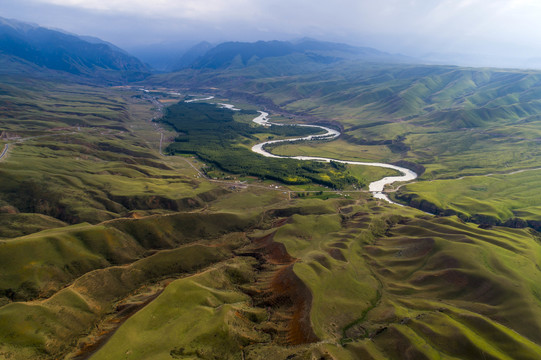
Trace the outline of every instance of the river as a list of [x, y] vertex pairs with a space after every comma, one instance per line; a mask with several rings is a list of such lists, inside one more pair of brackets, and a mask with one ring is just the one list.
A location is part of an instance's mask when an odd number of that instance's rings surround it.
[[[265, 146], [285, 142], [307, 141], [318, 140], [331, 140], [340, 136], [340, 132], [331, 128], [319, 125], [297, 124], [287, 124], [273, 123], [269, 121], [268, 113], [259, 110], [260, 115], [252, 120], [260, 126], [268, 127], [272, 125], [281, 126], [298, 126], [324, 130], [325, 134], [311, 135], [304, 137], [276, 140], [271, 140], [254, 145], [251, 150], [266, 157], [273, 158], [287, 158], [299, 160], [306, 160], [326, 162], [332, 161], [345, 164], [381, 167], [396, 170], [403, 175], [385, 177], [369, 184], [369, 190], [375, 198], [381, 199], [396, 205], [404, 206], [393, 201], [383, 192], [386, 185], [396, 182], [405, 182], [413, 180], [417, 178], [417, 174], [409, 169], [390, 164], [382, 163], [369, 162], [349, 161], [322, 157], [300, 156], [281, 156], [273, 154], [265, 150]], [[185, 102], [205, 101], [214, 98], [213, 95], [205, 98], [196, 98], [189, 100], [185, 100]], [[232, 105], [220, 103], [220, 106], [233, 110], [239, 110]]]
[[385, 186], [397, 182], [404, 182], [413, 180], [417, 178], [417, 174], [409, 169], [391, 164], [367, 162], [351, 161], [320, 157], [302, 156], [281, 156], [273, 154], [265, 150], [265, 146], [285, 142], [305, 141], [316, 140], [329, 140], [334, 139], [340, 136], [340, 132], [334, 129], [318, 125], [287, 125], [269, 122], [268, 113], [259, 110], [260, 115], [252, 120], [259, 125], [266, 126], [276, 125], [281, 126], [298, 126], [318, 128], [326, 131], [326, 133], [318, 135], [312, 135], [304, 137], [279, 140], [272, 140], [257, 144], [252, 147], [253, 151], [266, 157], [279, 158], [287, 158], [299, 160], [309, 160], [327, 162], [333, 161], [340, 163], [356, 165], [381, 167], [396, 170], [403, 175], [386, 177], [369, 184], [369, 190], [375, 198], [381, 199], [397, 205], [402, 205], [390, 200], [388, 196], [383, 191]]

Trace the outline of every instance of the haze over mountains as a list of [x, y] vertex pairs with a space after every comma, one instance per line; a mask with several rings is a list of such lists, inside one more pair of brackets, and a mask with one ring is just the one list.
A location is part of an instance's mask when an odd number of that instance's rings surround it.
[[299, 63], [304, 62], [327, 64], [344, 60], [356, 60], [370, 62], [397, 63], [410, 63], [414, 59], [399, 55], [393, 55], [371, 48], [319, 41], [307, 38], [293, 42], [283, 41], [260, 41], [252, 43], [240, 42], [227, 42], [214, 46], [207, 42], [201, 42], [183, 52], [178, 50], [178, 56], [160, 57], [148, 57], [152, 50], [141, 51], [148, 65], [114, 45], [95, 37], [81, 36], [18, 21], [0, 18], [0, 53], [5, 61], [17, 62], [26, 66], [30, 64], [52, 70], [67, 72], [74, 75], [90, 77], [98, 75], [107, 79], [117, 78], [129, 81], [139, 80], [149, 75], [151, 71], [177, 71], [186, 68], [208, 68], [243, 67], [269, 58], [288, 57]]
[[31, 64], [52, 70], [65, 72], [75, 75], [89, 77], [97, 75], [106, 79], [114, 79], [135, 80], [144, 78], [149, 73], [149, 69], [141, 61], [118, 48], [113, 45], [95, 38], [77, 36], [14, 20], [0, 19], [0, 52], [4, 61], [8, 60], [25, 65]]
[[[18, 64], [18, 71], [32, 72], [28, 67], [36, 66], [89, 78], [99, 73], [101, 77], [111, 80], [130, 81], [144, 78], [152, 72], [170, 72], [192, 67], [199, 68], [214, 68], [226, 66], [246, 66], [264, 60], [268, 62], [271, 58], [286, 57], [295, 62], [307, 61], [318, 64], [329, 63], [344, 60], [357, 60], [371, 62], [396, 63], [411, 63], [475, 65], [490, 64], [494, 57], [451, 52], [428, 52], [416, 58], [384, 52], [368, 47], [361, 47], [304, 38], [292, 41], [272, 41], [211, 43], [206, 41], [193, 44], [195, 40], [185, 39], [161, 44], [132, 46], [133, 56], [115, 45], [95, 37], [72, 34], [62, 30], [45, 28], [38, 25], [15, 20], [0, 18], [0, 52], [4, 63], [11, 66], [3, 66], [3, 72], [14, 70], [14, 62]], [[499, 61], [504, 65], [516, 64], [521, 67], [530, 68], [541, 67], [539, 58], [532, 57], [517, 63], [499, 56]]]
[[181, 43], [180, 50], [185, 50], [202, 40], [216, 44], [226, 41], [254, 42], [260, 40], [289, 40], [307, 36], [322, 40], [376, 48], [389, 53], [399, 53], [423, 59], [427, 56], [438, 63], [470, 66], [511, 67], [528, 67], [541, 55], [539, 46], [541, 34], [537, 32], [541, 3], [533, 0], [417, 1], [404, 1], [386, 0], [379, 2], [364, 0], [341, 0], [337, 3], [325, 2], [308, 3], [302, 0], [263, 0], [255, 2], [246, 0], [216, 1], [182, 1], [162, 0], [155, 2], [142, 1], [110, 0], [7, 0], [3, 2], [0, 16], [38, 23], [48, 27], [65, 29], [73, 33], [93, 35], [113, 43], [139, 56], [137, 49], [155, 44], [167, 45]]

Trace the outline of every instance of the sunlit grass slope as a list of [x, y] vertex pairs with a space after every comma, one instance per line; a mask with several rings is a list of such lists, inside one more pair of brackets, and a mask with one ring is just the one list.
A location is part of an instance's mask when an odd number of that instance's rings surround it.
[[0, 96], [3, 142], [10, 145], [6, 158], [2, 160], [0, 168], [0, 238], [16, 237], [44, 229], [82, 222], [94, 223], [130, 215], [136, 210], [143, 214], [158, 213], [201, 208], [204, 203], [220, 196], [225, 191], [199, 179], [196, 171], [182, 159], [174, 158], [166, 159], [158, 153], [160, 135], [150, 121], [155, 114], [149, 103], [134, 92], [71, 84], [53, 83], [29, 79], [28, 82], [7, 78]]
[[[130, 297], [135, 295], [167, 278], [172, 279], [199, 271], [233, 256], [232, 250], [247, 242], [242, 232], [259, 221], [259, 215], [247, 213], [243, 216], [225, 213], [215, 214], [179, 213], [171, 215], [157, 215], [141, 219], [121, 219], [98, 225], [74, 225], [55, 230], [49, 230], [21, 238], [15, 238], [0, 244], [0, 256], [2, 263], [0, 322], [0, 353], [19, 359], [34, 357], [54, 358], [73, 350], [77, 340], [89, 334], [109, 314], [117, 312], [122, 320], [122, 312], [118, 302], [123, 300], [130, 304]], [[159, 286], [154, 292], [161, 291]]]
[[436, 354], [449, 358], [474, 359], [481, 357], [534, 359], [540, 351], [538, 334], [540, 305], [539, 294], [539, 245], [536, 235], [530, 231], [499, 228], [483, 230], [454, 218], [441, 219], [418, 215], [405, 209], [387, 210], [369, 203], [363, 206], [345, 206], [340, 208], [340, 214], [294, 215], [281, 227], [275, 231], [274, 240], [285, 244], [290, 255], [303, 259], [295, 265], [295, 271], [311, 290], [313, 297], [311, 317], [315, 333], [321, 339], [332, 339], [336, 344], [331, 352], [338, 356], [342, 345], [353, 354], [369, 353], [375, 358], [401, 358], [401, 350], [407, 350], [412, 358], [423, 356], [430, 358]]
[[[449, 66], [381, 65], [362, 63], [338, 63], [313, 71], [290, 74], [286, 72], [262, 72], [256, 67], [222, 70], [218, 72], [189, 70], [182, 73], [162, 75], [149, 80], [158, 84], [175, 84], [182, 80], [190, 84], [217, 86], [222, 90], [229, 90], [239, 98], [250, 98], [273, 110], [298, 116], [297, 121], [322, 122], [340, 124], [343, 129], [342, 139], [352, 144], [364, 146], [383, 146], [389, 149], [378, 155], [369, 151], [370, 159], [380, 161], [397, 158], [421, 164], [427, 169], [423, 175], [426, 179], [475, 174], [484, 174], [499, 170], [539, 166], [539, 148], [537, 140], [541, 135], [540, 117], [541, 113], [541, 75], [537, 71], [462, 68]], [[331, 157], [336, 149], [322, 147], [318, 154]]]
[[[30, 82], [26, 87], [12, 79], [2, 86], [1, 103], [7, 123], [3, 139], [14, 146], [0, 165], [0, 237], [0, 357], [15, 359], [50, 359], [89, 356], [93, 359], [203, 358], [258, 359], [538, 359], [541, 352], [541, 248], [538, 232], [530, 228], [516, 229], [495, 226], [485, 229], [454, 216], [435, 217], [410, 208], [390, 205], [364, 193], [324, 200], [314, 197], [290, 199], [286, 190], [261, 184], [221, 184], [196, 177], [198, 172], [180, 157], [163, 158], [157, 151], [156, 132], [148, 122], [153, 112], [141, 108], [142, 99], [116, 90]], [[355, 158], [354, 145], [360, 145], [375, 162], [382, 147], [381, 159], [406, 160], [421, 164], [428, 170], [420, 180], [535, 166], [538, 161], [538, 73], [532, 72], [463, 69], [451, 67], [351, 65], [295, 76], [273, 77], [277, 62], [266, 78], [243, 78], [234, 70], [220, 74], [220, 86], [227, 91], [231, 78], [262, 105], [295, 113], [307, 121], [332, 121], [344, 128], [344, 152]], [[510, 214], [537, 217], [534, 189], [536, 171], [512, 175], [417, 183], [404, 188], [442, 206], [469, 214], [491, 204], [487, 212], [504, 221]], [[318, 151], [337, 154], [337, 146], [327, 142]], [[201, 86], [213, 86], [214, 75], [207, 73]], [[466, 189], [472, 195], [461, 199], [450, 196]], [[509, 177], [514, 189], [501, 185]], [[30, 87], [49, 90], [40, 95]], [[444, 199], [440, 185], [450, 192]], [[89, 126], [78, 126], [86, 118]]]
[[[125, 323], [111, 339], [92, 359], [110, 359], [127, 354], [129, 359], [198, 357], [211, 358], [281, 359], [294, 356], [336, 359], [398, 359], [409, 358], [480, 359], [536, 359], [540, 351], [541, 273], [537, 267], [541, 250], [536, 234], [528, 230], [498, 228], [484, 230], [455, 218], [436, 218], [411, 210], [395, 208], [362, 198], [357, 202], [342, 200], [297, 200], [293, 206], [274, 211], [278, 217], [272, 228], [257, 230], [249, 235], [254, 243], [271, 238], [274, 244], [283, 244], [287, 252], [294, 260], [294, 275], [287, 275], [288, 261], [277, 245], [267, 248], [261, 255], [275, 262], [263, 266], [264, 277], [254, 274], [248, 258], [242, 257], [227, 265], [236, 267], [236, 281], [231, 276], [231, 271], [211, 272], [174, 282], [151, 304]], [[293, 300], [275, 299], [267, 309], [257, 306], [260, 293], [250, 290], [254, 281], [263, 294], [267, 287], [280, 291], [280, 286], [289, 286], [302, 294], [303, 284], [307, 286], [311, 298], [309, 317], [317, 342], [293, 347], [285, 346], [278, 332], [269, 330], [267, 320], [272, 317], [274, 305]], [[295, 311], [282, 320], [287, 323], [296, 319]], [[303, 283], [297, 283], [293, 278], [283, 276], [297, 276]]]
[[460, 179], [440, 180], [411, 184], [401, 187], [396, 194], [397, 198], [403, 200], [412, 205], [436, 213], [455, 213], [465, 218], [470, 218], [478, 223], [491, 224], [507, 224], [511, 226], [523, 227], [529, 225], [539, 230], [541, 218], [541, 198], [539, 191], [541, 184], [539, 176], [541, 172], [540, 170], [523, 171], [525, 172], [485, 176], [473, 176]]
[[251, 308], [251, 298], [238, 290], [239, 283], [254, 277], [252, 265], [245, 260], [238, 259], [206, 272], [187, 278], [173, 281], [155, 301], [131, 318], [119, 329], [108, 343], [94, 355], [91, 359], [117, 359], [126, 356], [132, 359], [168, 359], [195, 358], [238, 359], [243, 348], [255, 342], [269, 341], [271, 337], [258, 329], [258, 325], [267, 318], [266, 310]]

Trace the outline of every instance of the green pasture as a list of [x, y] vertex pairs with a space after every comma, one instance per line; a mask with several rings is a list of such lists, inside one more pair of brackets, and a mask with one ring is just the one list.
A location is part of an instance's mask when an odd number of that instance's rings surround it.
[[403, 198], [407, 201], [415, 200], [418, 204], [422, 201], [427, 201], [442, 211], [451, 210], [466, 217], [484, 216], [503, 223], [514, 218], [519, 218], [524, 220], [541, 221], [541, 196], [538, 190], [541, 186], [540, 174], [541, 170], [526, 170], [518, 173], [500, 174], [495, 174], [487, 176], [471, 176], [459, 179], [425, 181], [404, 185], [396, 194], [398, 199]]

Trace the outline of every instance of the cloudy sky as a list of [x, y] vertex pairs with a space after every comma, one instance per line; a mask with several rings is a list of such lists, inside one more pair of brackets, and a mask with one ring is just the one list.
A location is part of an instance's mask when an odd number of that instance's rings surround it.
[[335, 0], [331, 1], [309, 0], [0, 0], [0, 16], [32, 22], [48, 27], [59, 28], [79, 34], [96, 36], [128, 49], [148, 44], [176, 42], [186, 44], [205, 40], [216, 42], [232, 40], [247, 41], [279, 39], [288, 40], [307, 36], [323, 40], [346, 42], [354, 45], [369, 46], [385, 51], [430, 59], [446, 58], [498, 66], [514, 62], [518, 65], [535, 60], [541, 64], [541, 0]]

